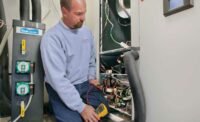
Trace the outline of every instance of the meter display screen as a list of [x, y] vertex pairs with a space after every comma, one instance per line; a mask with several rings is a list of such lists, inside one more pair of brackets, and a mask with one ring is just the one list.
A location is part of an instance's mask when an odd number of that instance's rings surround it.
[[169, 8], [170, 10], [175, 9], [184, 5], [184, 0], [169, 0]]

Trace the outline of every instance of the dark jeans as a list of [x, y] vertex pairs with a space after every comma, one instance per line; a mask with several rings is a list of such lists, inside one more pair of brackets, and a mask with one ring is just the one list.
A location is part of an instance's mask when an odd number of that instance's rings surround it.
[[[68, 108], [62, 101], [54, 89], [47, 83], [44, 85], [46, 85], [47, 91], [49, 95], [49, 101], [51, 105], [57, 122], [83, 122], [83, 119], [82, 119], [80, 114], [76, 111], [74, 111]], [[96, 109], [99, 105], [100, 103], [104, 103], [108, 108], [108, 104], [106, 100], [103, 96], [102, 92], [92, 85], [91, 85], [88, 81], [81, 84], [75, 85], [75, 87], [79, 93], [81, 97], [85, 103], [90, 105], [92, 106]]]

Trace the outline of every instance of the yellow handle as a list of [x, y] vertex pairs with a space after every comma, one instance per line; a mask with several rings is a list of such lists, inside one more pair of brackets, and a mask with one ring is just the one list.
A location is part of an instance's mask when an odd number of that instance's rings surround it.
[[20, 112], [20, 116], [22, 119], [25, 115], [25, 105], [24, 101], [21, 101]]
[[21, 53], [24, 55], [26, 52], [26, 40], [24, 38], [21, 42]]

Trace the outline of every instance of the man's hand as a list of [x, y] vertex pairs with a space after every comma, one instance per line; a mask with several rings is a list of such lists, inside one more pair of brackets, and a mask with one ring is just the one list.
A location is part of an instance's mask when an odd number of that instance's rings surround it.
[[86, 105], [85, 106], [82, 112], [81, 111], [81, 115], [85, 122], [98, 122], [100, 119], [96, 113], [95, 114], [95, 110], [92, 106]]
[[102, 86], [100, 85], [99, 81], [95, 79], [96, 80], [91, 80], [88, 82], [97, 88], [97, 89], [102, 90]]
[[95, 79], [94, 80], [90, 80], [89, 83], [95, 86], [99, 85], [99, 81]]

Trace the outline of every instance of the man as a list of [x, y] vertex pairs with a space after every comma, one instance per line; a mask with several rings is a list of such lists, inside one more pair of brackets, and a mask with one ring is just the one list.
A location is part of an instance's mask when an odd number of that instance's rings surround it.
[[95, 51], [93, 37], [89, 29], [84, 26], [83, 23], [85, 19], [86, 7], [86, 0], [60, 0], [61, 9], [62, 13], [62, 19], [52, 28], [45, 34], [42, 40], [40, 49], [45, 73], [45, 79], [47, 91], [49, 95], [49, 100], [51, 104], [57, 121], [60, 122], [98, 122], [100, 119], [95, 112], [95, 108], [102, 102], [107, 105], [106, 101], [101, 92], [95, 87], [98, 83], [95, 76], [96, 76]]

